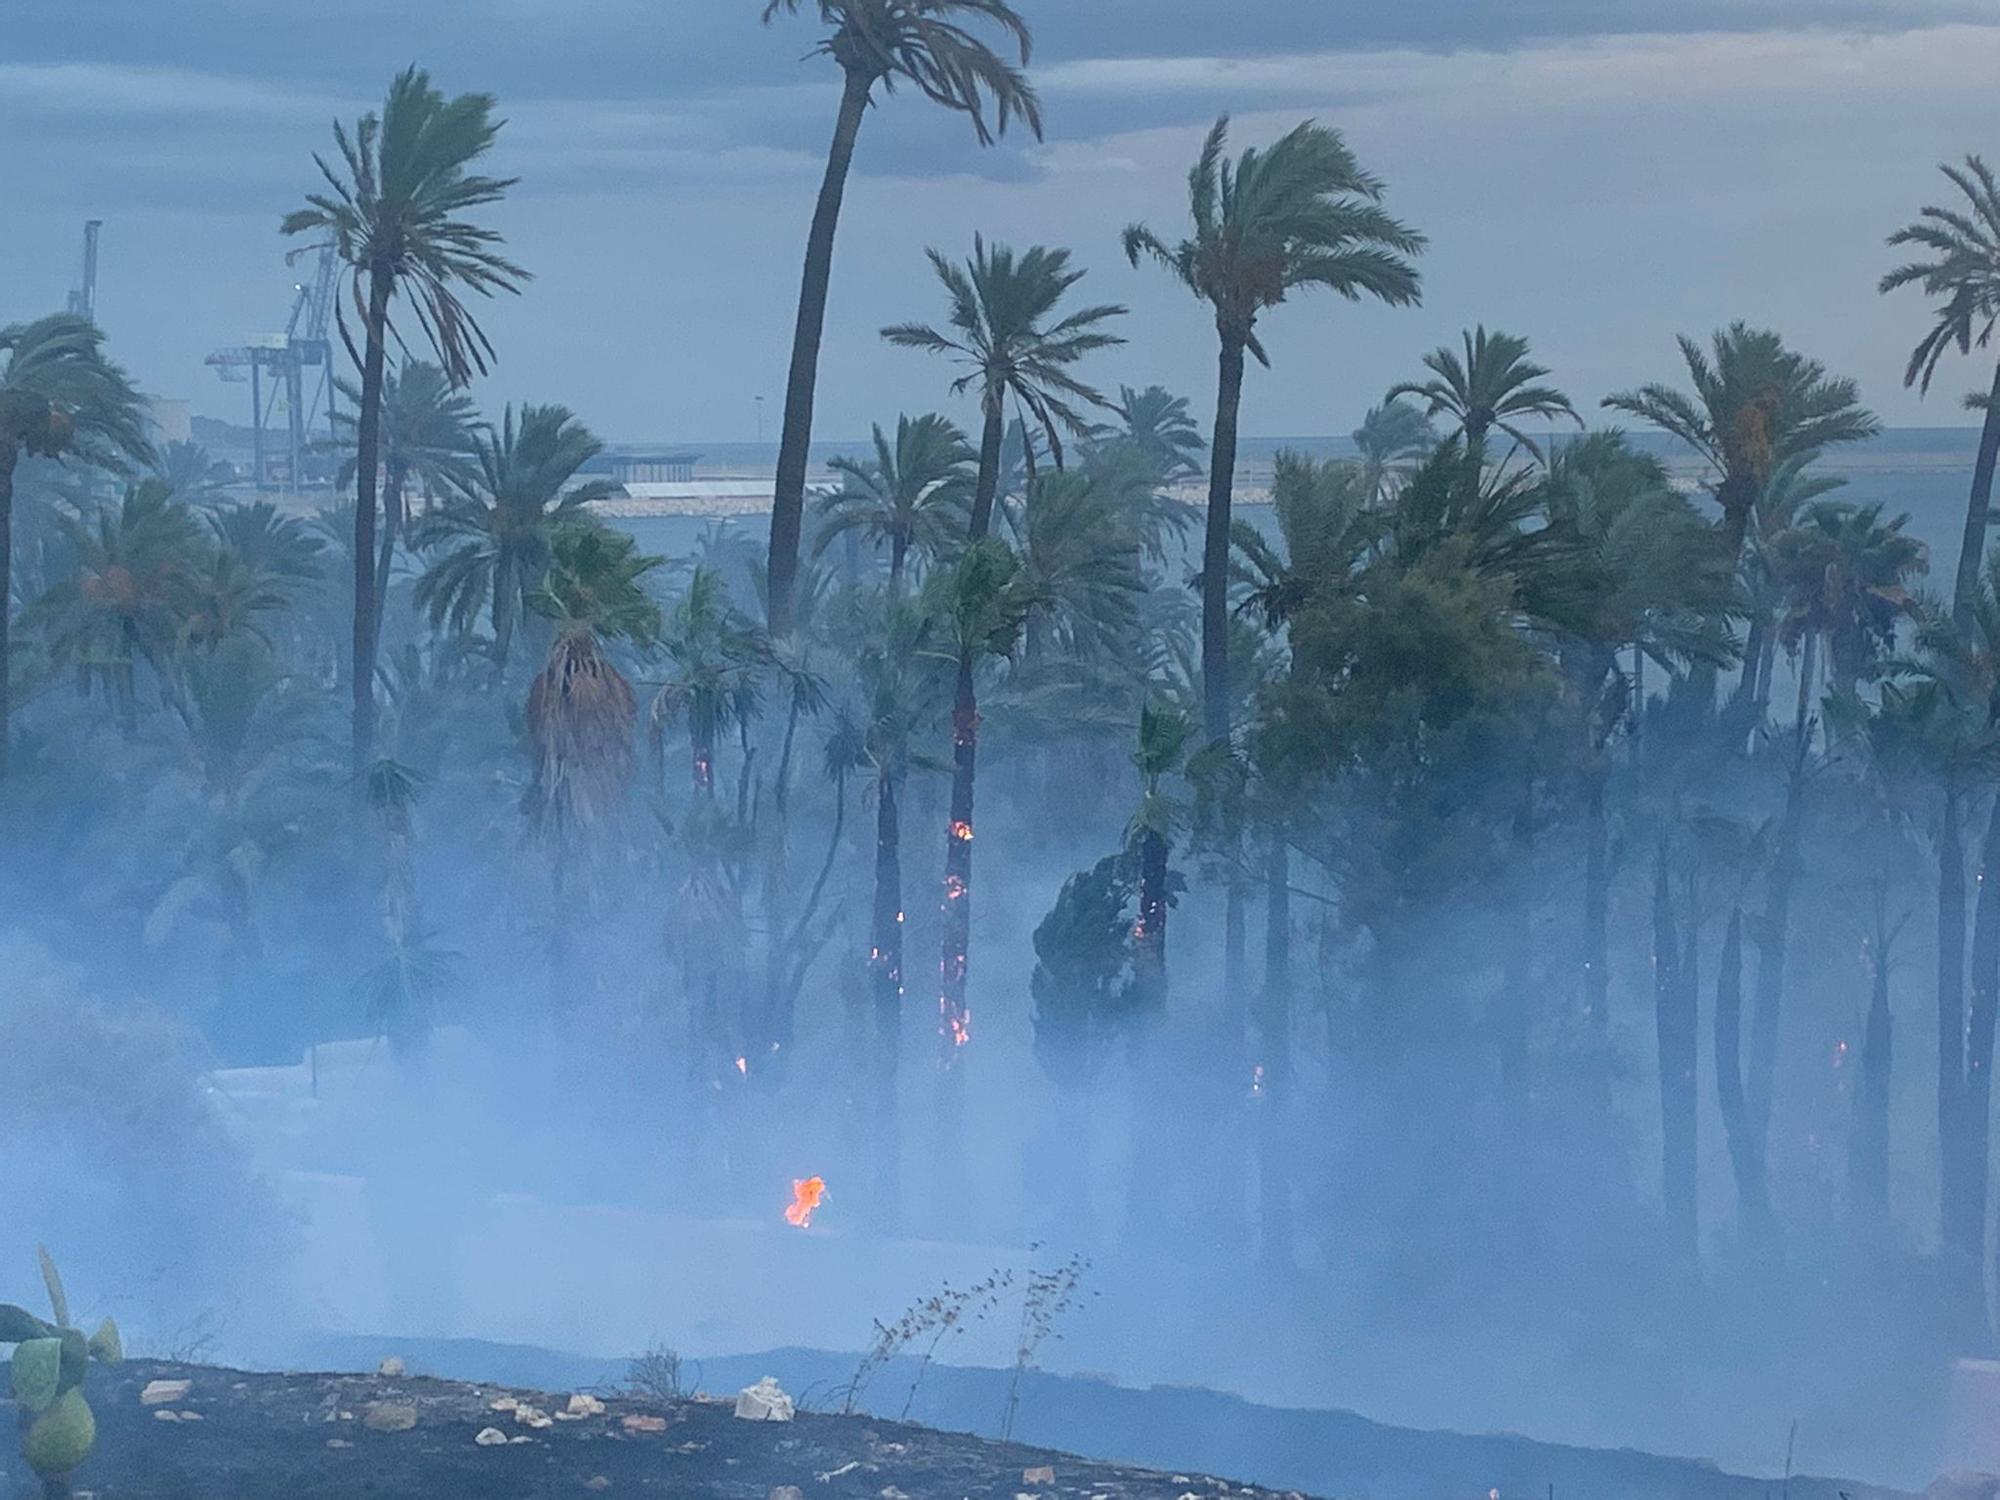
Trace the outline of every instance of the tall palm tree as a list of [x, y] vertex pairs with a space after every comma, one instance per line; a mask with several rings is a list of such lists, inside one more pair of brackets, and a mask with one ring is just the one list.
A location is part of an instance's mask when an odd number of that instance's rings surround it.
[[[378, 641], [394, 554], [408, 522], [406, 490], [413, 479], [431, 500], [470, 489], [477, 478], [476, 458], [479, 421], [471, 396], [451, 384], [440, 366], [411, 359], [384, 376], [379, 437], [383, 511], [374, 589]], [[361, 405], [360, 390], [344, 379], [335, 383], [356, 411]], [[337, 483], [343, 486], [351, 480], [357, 464], [351, 459], [342, 465]], [[335, 419], [336, 427], [353, 431], [356, 419], [343, 410]]]
[[910, 771], [926, 763], [915, 745], [934, 725], [937, 696], [927, 667], [933, 621], [928, 612], [909, 601], [891, 599], [855, 656], [856, 677], [861, 696], [859, 750], [877, 803], [868, 969], [874, 1038], [870, 1117], [871, 1157], [875, 1165], [874, 1210], [879, 1228], [894, 1229], [900, 1211], [900, 1163], [898, 1115], [905, 954], [901, 835], [901, 792]]
[[1483, 453], [1488, 432], [1498, 429], [1539, 459], [1544, 456], [1534, 440], [1516, 424], [1528, 418], [1565, 418], [1584, 426], [1567, 397], [1553, 386], [1538, 383], [1549, 369], [1528, 359], [1528, 340], [1496, 330], [1490, 334], [1483, 325], [1462, 334], [1463, 356], [1444, 346], [1424, 356], [1423, 362], [1434, 374], [1425, 382], [1402, 382], [1391, 388], [1383, 400], [1386, 407], [1407, 394], [1428, 402], [1427, 416], [1449, 415], [1470, 452]]
[[[1883, 294], [1914, 283], [1936, 301], [1932, 325], [1911, 354], [1903, 379], [1927, 393], [1939, 363], [1949, 348], [1968, 354], [1975, 341], [1982, 350], [1989, 346], [2000, 311], [2000, 183], [1978, 155], [1968, 155], [1962, 168], [1944, 164], [1940, 169], [1967, 201], [1963, 207], [1926, 206], [1915, 221], [1890, 236], [1890, 246], [1914, 246], [1930, 255], [1887, 272], [1878, 287]], [[1982, 429], [1954, 586], [1953, 611], [1963, 619], [1974, 607], [1984, 561], [1985, 532], [1990, 519], [1996, 464], [2000, 459], [2000, 361], [1996, 364], [1989, 395], [1967, 397], [1968, 408], [1983, 411]]]
[[[1697, 661], [1720, 666], [1734, 655], [1731, 621], [1740, 611], [1735, 574], [1717, 532], [1673, 486], [1661, 461], [1632, 447], [1620, 432], [1602, 431], [1587, 434], [1552, 457], [1541, 491], [1546, 513], [1577, 542], [1599, 583], [1585, 634], [1564, 656], [1581, 714], [1585, 828], [1584, 929], [1581, 982], [1584, 1017], [1600, 1037], [1608, 1028], [1611, 841], [1605, 800], [1612, 738], [1643, 711], [1643, 670], [1647, 660], [1676, 675]], [[1620, 654], [1629, 650], [1633, 664], [1629, 675], [1620, 668]]]
[[340, 333], [361, 374], [356, 422], [357, 502], [355, 513], [351, 756], [357, 775], [372, 762], [375, 718], [377, 504], [387, 341], [404, 342], [392, 306], [400, 294], [452, 386], [463, 386], [493, 358], [492, 345], [459, 292], [517, 292], [529, 274], [500, 254], [501, 235], [462, 216], [501, 199], [515, 180], [481, 176], [472, 167], [493, 145], [501, 126], [491, 94], [469, 93], [448, 99], [431, 85], [428, 73], [411, 66], [392, 80], [382, 111], [363, 114], [352, 132], [335, 122], [338, 166], [316, 154], [314, 160], [327, 186], [281, 222], [284, 235], [316, 233], [350, 270], [349, 299], [362, 324], [359, 348], [341, 310]]
[[[1030, 27], [1007, 0], [766, 0], [764, 22], [811, 7], [829, 31], [812, 52], [835, 60], [843, 73], [843, 93], [807, 243], [782, 424], [768, 555], [769, 630], [775, 639], [791, 633], [817, 372], [839, 215], [860, 126], [879, 86], [884, 95], [906, 82], [933, 103], [968, 117], [979, 143], [990, 146], [1017, 115], [1038, 139], [1042, 133], [1039, 100], [1022, 72], [1031, 51]], [[1018, 51], [1019, 66], [1008, 62], [966, 26], [967, 21], [990, 21]]]
[[966, 999], [973, 884], [974, 806], [979, 720], [976, 692], [977, 673], [988, 660], [1013, 653], [1031, 603], [1015, 556], [1000, 540], [988, 537], [972, 545], [954, 567], [934, 575], [929, 592], [930, 609], [939, 621], [940, 651], [955, 673], [952, 719], [953, 768], [941, 912], [941, 947], [938, 1030], [940, 1067], [955, 1074], [958, 1057], [971, 1038], [971, 1015]]
[[1219, 374], [1202, 579], [1204, 731], [1209, 743], [1229, 738], [1228, 583], [1233, 485], [1246, 350], [1268, 367], [1270, 361], [1256, 330], [1257, 318], [1295, 292], [1323, 287], [1353, 301], [1372, 296], [1391, 305], [1412, 305], [1420, 299], [1420, 278], [1408, 258], [1423, 250], [1424, 237], [1382, 211], [1383, 183], [1362, 168], [1338, 132], [1306, 121], [1265, 151], [1248, 149], [1233, 163], [1225, 159], [1229, 123], [1226, 115], [1213, 126], [1188, 180], [1193, 233], [1172, 246], [1141, 224], [1124, 233], [1124, 249], [1134, 265], [1150, 254], [1213, 310], [1219, 341]]
[[118, 468], [127, 459], [149, 459], [141, 399], [123, 370], [103, 355], [101, 332], [85, 317], [57, 313], [32, 322], [0, 328], [0, 453], [0, 776], [6, 769], [11, 727], [10, 636], [13, 595], [12, 557], [14, 476], [22, 454], [54, 458], [71, 456], [102, 466]]
[[975, 235], [974, 254], [962, 268], [933, 248], [928, 257], [949, 298], [949, 334], [923, 324], [899, 324], [881, 330], [891, 344], [945, 355], [966, 371], [952, 386], [953, 394], [978, 389], [983, 425], [969, 536], [974, 542], [988, 535], [1000, 476], [1007, 401], [1011, 398], [1026, 410], [1060, 468], [1063, 460], [1062, 433], [1083, 436], [1091, 430], [1080, 407], [1109, 408], [1106, 397], [1068, 372], [1085, 355], [1125, 342], [1102, 326], [1127, 310], [1116, 304], [1093, 305], [1057, 318], [1059, 303], [1086, 273], [1070, 266], [1069, 251], [1036, 246], [1021, 254]]
[[873, 429], [874, 459], [833, 458], [829, 466], [844, 478], [843, 488], [821, 501], [822, 522], [814, 553], [821, 553], [838, 536], [858, 530], [878, 545], [886, 540], [890, 549], [890, 589], [900, 594], [908, 553], [914, 545], [921, 556], [933, 556], [953, 531], [952, 518], [966, 508], [972, 491], [974, 455], [962, 431], [944, 416], [931, 413], [917, 418], [899, 416], [893, 447], [878, 424]]
[[1851, 379], [1831, 377], [1820, 363], [1786, 348], [1777, 334], [1738, 322], [1714, 334], [1709, 353], [1685, 335], [1678, 340], [1694, 394], [1656, 383], [1605, 397], [1604, 406], [1632, 414], [1674, 435], [1704, 458], [1714, 470], [1713, 490], [1731, 557], [1741, 556], [1755, 506], [1768, 481], [1787, 462], [1809, 452], [1869, 438], [1881, 430], [1879, 421], [1859, 405], [1859, 389]]
[[1366, 473], [1366, 488], [1372, 504], [1382, 504], [1406, 476], [1410, 465], [1428, 456], [1438, 443], [1438, 435], [1427, 416], [1412, 404], [1393, 399], [1370, 409], [1352, 436]]
[[475, 474], [470, 487], [413, 526], [412, 544], [433, 555], [416, 586], [416, 604], [427, 611], [434, 627], [448, 623], [460, 635], [470, 632], [482, 611], [489, 615], [498, 663], [505, 670], [520, 614], [549, 570], [554, 532], [589, 503], [621, 493], [619, 485], [610, 480], [573, 481], [583, 465], [602, 451], [602, 443], [565, 406], [524, 405], [518, 415], [508, 406], [499, 431], [475, 437]]

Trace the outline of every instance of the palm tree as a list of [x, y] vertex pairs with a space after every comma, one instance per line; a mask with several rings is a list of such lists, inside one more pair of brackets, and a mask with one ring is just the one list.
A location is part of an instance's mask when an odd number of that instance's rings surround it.
[[428, 73], [411, 66], [393, 79], [382, 112], [363, 115], [351, 134], [337, 121], [333, 130], [341, 161], [338, 167], [316, 154], [315, 162], [328, 187], [282, 221], [283, 234], [317, 233], [350, 270], [350, 299], [363, 324], [359, 351], [341, 311], [341, 335], [361, 374], [356, 428], [357, 502], [355, 513], [351, 756], [357, 775], [372, 761], [375, 720], [377, 503], [387, 339], [402, 339], [391, 306], [400, 293], [452, 386], [463, 386], [488, 367], [493, 347], [458, 291], [463, 287], [484, 295], [518, 291], [529, 275], [500, 254], [501, 236], [462, 215], [500, 200], [515, 181], [479, 175], [471, 167], [490, 149], [500, 128], [491, 94], [467, 93], [448, 100], [431, 85]]
[[1118, 401], [1112, 405], [1123, 427], [1105, 430], [1107, 435], [1128, 444], [1164, 484], [1198, 472], [1200, 459], [1207, 447], [1187, 400], [1156, 384], [1139, 391], [1121, 384]]
[[1143, 224], [1126, 229], [1123, 247], [1133, 264], [1150, 254], [1214, 311], [1219, 342], [1219, 376], [1202, 578], [1204, 729], [1207, 740], [1218, 744], [1230, 736], [1227, 631], [1231, 506], [1246, 350], [1268, 367], [1270, 360], [1256, 332], [1256, 319], [1297, 291], [1323, 287], [1353, 301], [1370, 296], [1395, 306], [1419, 301], [1420, 279], [1407, 258], [1422, 251], [1424, 238], [1380, 209], [1383, 184], [1362, 168], [1338, 132], [1306, 121], [1266, 151], [1246, 150], [1233, 164], [1224, 159], [1229, 121], [1225, 115], [1212, 129], [1188, 181], [1193, 234], [1171, 247]]
[[646, 591], [645, 579], [663, 560], [639, 553], [636, 540], [585, 517], [558, 526], [552, 538], [550, 566], [531, 603], [557, 626], [545, 663], [529, 688], [525, 719], [535, 772], [523, 804], [533, 826], [552, 841], [559, 887], [576, 840], [612, 821], [633, 774], [637, 715], [634, 688], [610, 656], [609, 643], [624, 639], [644, 647], [658, 637], [661, 611]]
[[1025, 624], [1024, 659], [1034, 665], [1050, 647], [1076, 660], [1112, 660], [1129, 652], [1139, 635], [1139, 602], [1146, 590], [1139, 537], [1108, 484], [1090, 471], [1044, 474], [1030, 484], [1020, 504], [1008, 506], [1007, 519], [1031, 608]]
[[1026, 410], [1060, 468], [1063, 460], [1062, 434], [1086, 435], [1090, 429], [1079, 407], [1110, 407], [1104, 395], [1074, 378], [1068, 368], [1089, 354], [1125, 342], [1101, 326], [1127, 309], [1115, 304], [1089, 306], [1058, 318], [1055, 314], [1064, 296], [1087, 273], [1070, 267], [1069, 251], [1036, 246], [1021, 255], [976, 235], [972, 258], [961, 268], [932, 248], [928, 258], [950, 297], [949, 334], [923, 324], [900, 324], [881, 330], [890, 344], [946, 355], [966, 371], [951, 387], [955, 395], [976, 388], [980, 397], [983, 425], [969, 536], [974, 542], [988, 535], [999, 479], [1009, 397]]
[[[422, 486], [428, 501], [469, 490], [477, 479], [476, 457], [479, 421], [472, 397], [452, 385], [438, 365], [411, 359], [384, 376], [379, 434], [383, 513], [374, 586], [376, 636], [379, 641], [391, 566], [401, 536], [408, 523], [406, 491], [411, 479]], [[360, 409], [360, 391], [348, 381], [335, 382], [350, 404]], [[345, 487], [357, 467], [351, 459], [342, 465], [337, 483]], [[338, 428], [353, 429], [356, 420], [343, 411], [334, 419]]]
[[1388, 391], [1383, 406], [1391, 406], [1403, 395], [1413, 396], [1428, 402], [1427, 416], [1449, 415], [1470, 451], [1483, 454], [1487, 433], [1498, 428], [1540, 460], [1544, 456], [1534, 440], [1516, 424], [1528, 418], [1565, 418], [1584, 426], [1567, 397], [1552, 386], [1536, 383], [1550, 371], [1528, 358], [1528, 340], [1496, 330], [1490, 334], [1483, 325], [1462, 334], [1463, 356], [1444, 346], [1424, 356], [1423, 362], [1435, 375], [1428, 382], [1401, 382]]
[[1274, 542], [1249, 523], [1236, 522], [1231, 540], [1240, 558], [1235, 575], [1248, 586], [1238, 610], [1256, 615], [1273, 633], [1283, 630], [1313, 599], [1352, 588], [1371, 551], [1384, 534], [1383, 518], [1370, 508], [1369, 474], [1363, 467], [1337, 460], [1320, 461], [1291, 450], [1279, 450], [1274, 463], [1272, 503], [1278, 534]]
[[[1883, 276], [1879, 288], [1883, 294], [1914, 283], [1936, 300], [1933, 324], [1911, 354], [1904, 376], [1906, 386], [1918, 385], [1926, 395], [1940, 361], [1951, 347], [1968, 354], [1974, 342], [1986, 350], [2000, 315], [2000, 183], [1978, 155], [1968, 155], [1962, 168], [1945, 164], [1940, 169], [1967, 201], [1963, 208], [1926, 206], [1917, 220], [1889, 236], [1890, 246], [1917, 246], [1931, 257], [1901, 266]], [[2000, 363], [1996, 363], [1990, 394], [1968, 396], [1966, 406], [1983, 412], [1982, 429], [1955, 580], [1953, 611], [1964, 618], [1974, 606], [1984, 561], [1985, 532], [1990, 519], [1996, 460], [2000, 460]]]
[[692, 784], [696, 793], [706, 800], [714, 798], [717, 741], [726, 730], [754, 718], [758, 707], [759, 676], [769, 654], [765, 640], [731, 603], [723, 576], [712, 568], [697, 565], [663, 631], [660, 644], [668, 663], [668, 672], [651, 709], [655, 736], [684, 714], [689, 736]]
[[[968, 117], [980, 144], [989, 146], [1017, 115], [1038, 139], [1042, 133], [1039, 100], [1023, 73], [1031, 48], [1030, 28], [1008, 0], [766, 0], [764, 21], [812, 6], [829, 32], [813, 50], [839, 64], [845, 82], [826, 168], [808, 238], [783, 417], [768, 554], [769, 628], [774, 639], [791, 633], [818, 362], [831, 275], [835, 235], [858, 132], [878, 84], [885, 95], [905, 81], [933, 103]], [[967, 20], [992, 22], [1017, 48], [1021, 66], [1008, 63], [962, 23]]]
[[[1616, 431], [1591, 432], [1551, 458], [1541, 494], [1549, 518], [1576, 540], [1599, 584], [1586, 635], [1565, 655], [1582, 713], [1585, 843], [1582, 986], [1584, 1017], [1600, 1038], [1607, 1034], [1610, 948], [1608, 932], [1611, 844], [1606, 802], [1610, 743], [1620, 728], [1633, 725], [1644, 711], [1643, 670], [1649, 659], [1674, 676], [1698, 661], [1720, 666], [1734, 655], [1730, 621], [1740, 610], [1735, 574], [1718, 534], [1674, 488], [1661, 461], [1635, 449]], [[1620, 671], [1620, 653], [1631, 651], [1631, 673]]]
[[128, 458], [143, 462], [150, 456], [140, 398], [123, 369], [103, 356], [101, 332], [86, 317], [57, 313], [32, 322], [0, 327], [0, 353], [7, 360], [0, 370], [0, 776], [5, 774], [11, 729], [10, 636], [13, 594], [12, 556], [14, 477], [21, 456], [76, 457], [86, 462], [116, 469]]
[[1405, 402], [1393, 399], [1370, 409], [1351, 436], [1363, 463], [1370, 504], [1385, 503], [1392, 488], [1406, 477], [1408, 466], [1425, 458], [1437, 445], [1438, 435], [1425, 413]]
[[326, 542], [301, 518], [281, 514], [271, 501], [259, 500], [214, 506], [206, 514], [218, 545], [234, 552], [249, 566], [274, 579], [297, 584], [313, 583], [321, 578]]
[[586, 505], [622, 492], [615, 482], [600, 479], [574, 484], [576, 473], [602, 450], [602, 443], [563, 405], [526, 405], [517, 418], [510, 405], [499, 430], [475, 437], [476, 474], [469, 488], [412, 527], [412, 544], [434, 554], [416, 585], [415, 600], [436, 628], [448, 622], [456, 633], [469, 633], [483, 610], [490, 616], [498, 665], [505, 670], [520, 612], [541, 584], [552, 559], [552, 540], [557, 529]]
[[205, 539], [192, 510], [174, 497], [163, 481], [150, 478], [128, 487], [121, 502], [62, 520], [76, 563], [75, 572], [37, 600], [24, 618], [46, 637], [53, 662], [74, 671], [81, 688], [101, 687], [114, 704], [127, 735], [137, 732], [139, 667], [144, 664], [164, 681], [193, 614], [196, 580]]
[[962, 431], [942, 415], [929, 414], [916, 418], [899, 416], [893, 448], [879, 425], [873, 426], [874, 459], [835, 458], [828, 465], [845, 480], [843, 488], [821, 501], [822, 522], [814, 551], [817, 556], [838, 536], [858, 530], [878, 545], [886, 541], [890, 548], [890, 590], [901, 593], [905, 564], [912, 545], [923, 556], [934, 556], [952, 532], [951, 518], [965, 509], [971, 495], [973, 454]]
[[200, 501], [227, 487], [234, 479], [234, 471], [229, 464], [215, 459], [202, 445], [189, 441], [171, 441], [159, 451], [153, 466], [153, 475], [168, 484], [175, 494], [189, 503]]
[[1771, 476], [1791, 459], [1835, 445], [1863, 440], [1880, 432], [1879, 420], [1858, 405], [1858, 388], [1852, 380], [1830, 377], [1820, 363], [1787, 349], [1777, 334], [1738, 322], [1712, 336], [1712, 355], [1684, 335], [1678, 340], [1694, 394], [1656, 383], [1605, 397], [1604, 406], [1631, 414], [1665, 430], [1695, 450], [1714, 469], [1714, 491], [1731, 557], [1740, 557], [1757, 502]]
[[958, 1057], [971, 1038], [971, 1015], [966, 1000], [973, 871], [974, 807], [979, 720], [976, 693], [977, 672], [988, 659], [1012, 654], [1031, 604], [1015, 555], [997, 539], [987, 538], [973, 544], [953, 567], [935, 574], [928, 593], [931, 612], [940, 620], [941, 652], [956, 673], [952, 718], [953, 769], [941, 912], [941, 946], [938, 1036], [940, 1066], [955, 1075]]
[[1780, 534], [1773, 547], [1773, 571], [1787, 598], [1777, 633], [1778, 643], [1804, 652], [1800, 684], [1801, 702], [1811, 693], [1813, 648], [1824, 642], [1829, 683], [1835, 693], [1852, 694], [1860, 680], [1872, 674], [1894, 643], [1899, 622], [1917, 612], [1910, 580], [1928, 569], [1925, 543], [1904, 533], [1908, 513], [1883, 521], [1881, 504], [1859, 506], [1823, 501], [1811, 506], [1799, 524]]
[[936, 697], [924, 666], [934, 621], [912, 602], [891, 599], [855, 659], [856, 679], [862, 697], [859, 754], [868, 769], [876, 802], [876, 830], [868, 969], [874, 1036], [870, 1123], [875, 1174], [873, 1207], [879, 1228], [894, 1229], [900, 1214], [900, 1163], [898, 1125], [898, 1076], [902, 1042], [905, 912], [903, 902], [900, 807], [901, 791], [911, 769], [925, 762], [914, 745], [934, 723]]

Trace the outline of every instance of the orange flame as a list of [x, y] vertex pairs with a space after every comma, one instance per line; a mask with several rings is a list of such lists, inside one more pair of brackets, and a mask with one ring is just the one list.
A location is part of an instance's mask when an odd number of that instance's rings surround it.
[[827, 1196], [826, 1184], [821, 1177], [815, 1176], [808, 1179], [794, 1180], [792, 1185], [793, 1201], [784, 1211], [785, 1220], [793, 1226], [804, 1229], [809, 1227], [813, 1213], [822, 1206]]
[[950, 825], [950, 834], [953, 839], [965, 842], [971, 842], [974, 836], [972, 826], [968, 821], [960, 820], [953, 820]]

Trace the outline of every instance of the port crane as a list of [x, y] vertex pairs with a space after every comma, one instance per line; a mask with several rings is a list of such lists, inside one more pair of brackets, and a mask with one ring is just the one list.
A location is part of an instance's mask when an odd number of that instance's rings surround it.
[[[276, 490], [282, 482], [295, 488], [301, 481], [308, 447], [320, 436], [331, 437], [335, 392], [329, 332], [337, 268], [333, 248], [321, 247], [311, 279], [297, 285], [284, 332], [216, 351], [205, 360], [225, 381], [250, 383], [253, 444], [252, 478], [257, 490]], [[282, 436], [283, 447], [274, 453], [275, 439]], [[283, 406], [283, 427], [279, 427], [279, 405]]]

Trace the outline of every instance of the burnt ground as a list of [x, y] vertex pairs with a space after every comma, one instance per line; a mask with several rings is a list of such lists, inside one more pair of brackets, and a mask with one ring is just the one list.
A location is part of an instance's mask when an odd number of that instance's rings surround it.
[[[359, 1500], [363, 1497], [421, 1497], [425, 1500], [587, 1500], [591, 1495], [672, 1497], [676, 1500], [767, 1500], [782, 1486], [795, 1486], [809, 1500], [1072, 1500], [1280, 1500], [1280, 1493], [1197, 1476], [1146, 1471], [868, 1417], [801, 1413], [791, 1423], [738, 1421], [728, 1402], [700, 1400], [669, 1404], [605, 1397], [603, 1413], [532, 1428], [492, 1403], [510, 1397], [550, 1414], [563, 1409], [567, 1396], [418, 1377], [339, 1374], [267, 1374], [139, 1361], [92, 1371], [86, 1388], [100, 1426], [96, 1452], [73, 1481], [97, 1500]], [[37, 1493], [4, 1426], [0, 1428], [0, 1497]], [[189, 1380], [187, 1396], [152, 1409], [140, 1403], [148, 1381]], [[476, 1436], [488, 1427], [524, 1441], [481, 1447]], [[414, 1425], [403, 1431], [374, 1430], [370, 1410], [390, 1425], [414, 1412]]]

